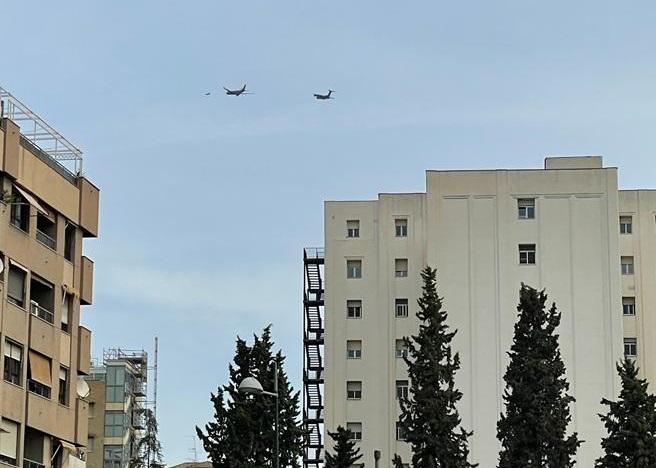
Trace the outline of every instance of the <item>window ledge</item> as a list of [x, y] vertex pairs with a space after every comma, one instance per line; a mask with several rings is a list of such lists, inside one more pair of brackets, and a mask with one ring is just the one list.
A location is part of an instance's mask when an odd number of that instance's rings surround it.
[[52, 323], [48, 321], [43, 319], [37, 315], [36, 315], [32, 313], [30, 315], [35, 318], [48, 325], [52, 327], [54, 327], [54, 323]]
[[26, 231], [21, 228], [10, 222], [9, 221], [9, 225], [18, 232], [19, 232], [29, 237], [29, 231]]
[[27, 312], [27, 310], [25, 307], [18, 305], [8, 299], [8, 298], [4, 300], [8, 303], [8, 304], [13, 306], [22, 311]]
[[[3, 381], [4, 383], [16, 388], [23, 390], [23, 386], [14, 383], [3, 379]], [[1, 461], [0, 463], [2, 463]]]
[[38, 239], [35, 239], [37, 243], [41, 245], [49, 250], [54, 253], [57, 253], [56, 249], [54, 249]]

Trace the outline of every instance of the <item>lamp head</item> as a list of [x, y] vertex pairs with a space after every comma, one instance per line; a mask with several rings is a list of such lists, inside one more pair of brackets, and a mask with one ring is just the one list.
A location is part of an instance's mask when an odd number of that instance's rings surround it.
[[238, 388], [239, 392], [249, 394], [261, 394], [263, 391], [263, 387], [257, 379], [253, 377], [246, 377], [240, 384]]

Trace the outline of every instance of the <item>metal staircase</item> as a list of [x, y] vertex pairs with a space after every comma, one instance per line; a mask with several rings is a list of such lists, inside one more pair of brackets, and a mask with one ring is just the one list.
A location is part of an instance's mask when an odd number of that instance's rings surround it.
[[303, 297], [304, 313], [304, 356], [303, 379], [304, 390], [303, 395], [303, 420], [304, 428], [308, 433], [304, 448], [304, 468], [319, 468], [323, 463], [323, 439], [324, 405], [323, 399], [324, 371], [323, 351], [324, 343], [324, 291], [323, 274], [325, 258], [323, 248], [306, 248], [303, 255], [304, 267], [304, 293]]

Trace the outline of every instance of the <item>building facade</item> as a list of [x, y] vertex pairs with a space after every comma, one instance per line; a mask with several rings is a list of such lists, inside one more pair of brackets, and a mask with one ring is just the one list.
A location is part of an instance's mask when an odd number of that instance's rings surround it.
[[2, 115], [0, 127], [0, 341], [3, 351], [0, 357], [3, 378], [0, 382], [0, 465], [36, 468], [83, 465], [84, 451], [87, 441], [87, 404], [78, 380], [89, 372], [91, 331], [80, 325], [81, 305], [92, 304], [93, 262], [83, 255], [83, 240], [97, 236], [99, 191], [87, 178], [67, 168], [67, 162], [80, 163], [81, 154], [66, 140], [7, 92], [0, 88]]
[[[656, 364], [648, 359], [656, 350], [654, 327], [656, 300], [656, 191], [618, 191], [617, 168], [604, 168], [600, 157], [546, 158], [544, 170], [426, 171], [426, 193], [381, 194], [373, 201], [331, 201], [325, 203], [325, 265], [321, 273], [322, 307], [319, 337], [324, 352], [315, 361], [306, 326], [306, 401], [319, 391], [322, 402], [318, 422], [323, 423], [323, 441], [330, 447], [326, 432], [342, 425], [352, 430], [364, 455], [363, 462], [373, 465], [373, 451], [380, 451], [382, 466], [389, 466], [396, 452], [408, 463], [412, 455], [397, 426], [400, 410], [397, 395], [406, 393], [409, 384], [404, 362], [403, 338], [416, 332], [418, 324], [415, 314], [421, 290], [420, 270], [427, 264], [438, 269], [438, 289], [449, 315], [449, 325], [458, 331], [453, 344], [463, 363], [456, 380], [464, 396], [459, 408], [463, 427], [475, 433], [470, 440], [471, 460], [483, 468], [496, 467], [500, 447], [496, 438], [496, 424], [503, 407], [504, 376], [517, 315], [518, 291], [522, 282], [545, 290], [561, 311], [560, 346], [574, 397], [571, 428], [585, 441], [577, 453], [579, 466], [592, 466], [599, 454], [604, 428], [597, 415], [604, 410], [599, 400], [616, 396], [619, 388], [614, 365], [624, 354], [636, 357], [644, 372], [653, 382]], [[307, 378], [312, 361], [321, 364], [316, 386]]]
[[127, 468], [132, 460], [138, 455], [138, 442], [143, 437], [144, 427], [144, 411], [146, 406], [148, 359], [146, 351], [130, 351], [118, 349], [105, 350], [102, 366], [93, 366], [87, 380], [90, 390], [88, 399], [89, 407], [88, 444], [87, 468]]

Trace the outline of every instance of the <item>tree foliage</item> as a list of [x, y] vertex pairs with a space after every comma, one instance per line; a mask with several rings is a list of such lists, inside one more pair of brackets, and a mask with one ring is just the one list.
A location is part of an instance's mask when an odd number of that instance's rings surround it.
[[455, 375], [460, 367], [459, 354], [452, 351], [451, 343], [457, 331], [450, 331], [447, 322], [447, 312], [442, 309], [442, 301], [437, 292], [436, 281], [436, 270], [426, 266], [421, 273], [423, 281], [423, 295], [418, 301], [419, 309], [417, 316], [420, 322], [419, 333], [406, 340], [409, 355], [405, 359], [410, 380], [409, 397], [401, 399], [401, 418], [400, 423], [405, 432], [405, 440], [411, 445], [413, 453], [412, 466], [418, 468], [468, 468], [474, 466], [468, 462], [468, 439], [472, 434], [461, 427], [461, 420], [456, 406], [463, 394], [455, 387]]
[[162, 449], [161, 444], [158, 438], [158, 424], [152, 409], [145, 409], [143, 412], [145, 431], [143, 437], [137, 442], [136, 449], [136, 455], [130, 462], [131, 468], [159, 468], [164, 466], [163, 461]]
[[646, 468], [656, 466], [656, 396], [648, 393], [648, 385], [646, 380], [638, 378], [638, 370], [633, 361], [628, 359], [617, 365], [622, 387], [618, 400], [614, 402], [604, 399], [600, 402], [608, 407], [608, 413], [600, 416], [606, 428], [608, 435], [602, 441], [604, 456], [598, 459], [596, 463], [596, 468]]
[[[326, 450], [325, 457], [325, 468], [350, 468], [363, 457], [360, 453], [360, 449], [356, 447], [356, 442], [352, 439], [352, 435], [350, 431], [339, 425], [335, 432], [328, 432], [328, 434], [334, 442], [333, 455]], [[364, 467], [364, 463], [360, 466]]]
[[506, 389], [503, 397], [506, 407], [505, 414], [501, 415], [497, 425], [497, 434], [502, 446], [498, 468], [566, 468], [574, 466], [574, 457], [581, 442], [576, 433], [566, 436], [567, 427], [571, 420], [569, 406], [575, 399], [567, 394], [569, 385], [565, 377], [565, 368], [561, 355], [556, 330], [562, 318], [554, 303], [547, 311], [546, 307], [547, 295], [543, 292], [522, 284], [518, 308], [519, 318], [515, 326], [513, 343], [509, 353], [510, 361], [505, 375]]
[[228, 384], [218, 388], [217, 392], [211, 395], [214, 413], [213, 420], [206, 424], [204, 431], [197, 426], [196, 431], [212, 463], [214, 468], [245, 468], [274, 466], [275, 454], [275, 428], [276, 406], [275, 398], [264, 395], [246, 395], [238, 391], [238, 384], [248, 376], [256, 377], [266, 391], [274, 391], [274, 361], [278, 369], [278, 380], [280, 439], [280, 466], [298, 468], [302, 454], [304, 432], [299, 417], [299, 393], [294, 391], [284, 370], [284, 357], [281, 352], [273, 354], [273, 344], [270, 326], [265, 328], [261, 336], [255, 335], [253, 345], [249, 347], [243, 339], [237, 338], [234, 362], [229, 365], [229, 380]]

